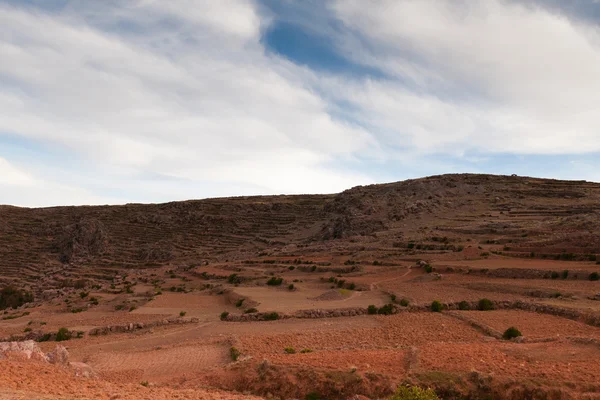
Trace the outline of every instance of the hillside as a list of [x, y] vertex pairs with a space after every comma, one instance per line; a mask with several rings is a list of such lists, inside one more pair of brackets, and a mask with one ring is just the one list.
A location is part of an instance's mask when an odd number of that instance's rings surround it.
[[[600, 233], [594, 230], [599, 218], [600, 202], [600, 184], [581, 181], [563, 181], [520, 177], [463, 174], [438, 176], [387, 184], [355, 187], [336, 195], [310, 195], [225, 198], [143, 205], [60, 207], [34, 209], [0, 206], [0, 274], [5, 281], [16, 279], [35, 285], [41, 273], [71, 270], [76, 274], [80, 267], [93, 267], [94, 276], [120, 268], [143, 268], [165, 265], [199, 265], [206, 262], [246, 259], [262, 253], [280, 254], [300, 246], [318, 251], [328, 242], [327, 249], [344, 248], [350, 243], [365, 242], [373, 252], [392, 250], [408, 252], [409, 241], [423, 242], [423, 250], [452, 250], [469, 243], [490, 242], [509, 245], [506, 251], [552, 257], [565, 253], [581, 257], [600, 252]], [[455, 247], [439, 245], [438, 238], [446, 243], [454, 243]]]

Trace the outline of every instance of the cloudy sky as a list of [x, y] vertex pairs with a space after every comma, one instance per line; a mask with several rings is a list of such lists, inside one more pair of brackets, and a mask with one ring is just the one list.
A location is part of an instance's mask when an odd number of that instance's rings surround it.
[[449, 172], [479, 172], [600, 181], [600, 4], [597, 0], [561, 1], [348, 0], [314, 1], [259, 0], [69, 0], [0, 0], [0, 204], [34, 206], [152, 202], [247, 194], [332, 193], [360, 184], [380, 183]]

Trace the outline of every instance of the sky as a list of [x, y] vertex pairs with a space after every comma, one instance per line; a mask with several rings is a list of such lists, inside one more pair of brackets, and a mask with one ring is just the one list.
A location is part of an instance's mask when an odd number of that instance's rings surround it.
[[146, 203], [213, 197], [265, 194], [335, 193], [357, 185], [391, 182], [437, 174], [466, 172], [523, 175], [564, 179], [600, 181], [600, 2], [596, 0], [487, 0], [475, 1], [453, 0], [175, 0], [0, 0], [0, 203], [32, 207], [60, 205]]

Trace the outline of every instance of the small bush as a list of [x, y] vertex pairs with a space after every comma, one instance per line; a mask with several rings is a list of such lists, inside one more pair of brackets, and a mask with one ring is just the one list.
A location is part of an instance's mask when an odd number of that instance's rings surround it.
[[236, 303], [236, 307], [238, 307], [238, 308], [242, 306], [245, 300], [246, 299], [239, 299]]
[[569, 274], [569, 270], [564, 270], [562, 273], [562, 279], [567, 279]]
[[233, 284], [237, 284], [241, 283], [241, 279], [238, 275], [234, 273], [235, 274], [231, 274], [228, 278], [228, 283]]
[[71, 334], [67, 328], [64, 327], [59, 329], [56, 335], [56, 340], [57, 342], [69, 340], [71, 339]]
[[432, 302], [431, 307], [431, 311], [436, 312], [441, 312], [443, 309], [443, 305], [437, 300], [436, 300]]
[[229, 316], [229, 312], [225, 311], [220, 314], [220, 319], [223, 320], [227, 320], [225, 319]]
[[307, 348], [303, 349], [299, 352], [303, 354], [310, 353], [314, 350]]
[[559, 277], [559, 273], [557, 271], [553, 271], [551, 274], [551, 279], [558, 279]]
[[356, 286], [355, 283], [351, 283], [348, 285], [348, 289], [351, 290], [355, 290]]
[[267, 285], [272, 286], [279, 286], [282, 284], [283, 280], [283, 278], [280, 278], [272, 277], [267, 281]]
[[286, 354], [295, 354], [296, 352], [296, 350], [292, 347], [287, 347], [283, 349]]
[[429, 264], [426, 264], [424, 267], [425, 272], [427, 273], [431, 273], [433, 271], [433, 267]]
[[254, 313], [258, 312], [259, 311], [255, 308], [249, 308], [244, 311], [245, 314]]
[[599, 276], [598, 272], [594, 272], [590, 274], [588, 278], [589, 278], [590, 281], [596, 281], [600, 280], [600, 274]]
[[393, 314], [393, 305], [391, 304], [387, 304], [378, 309], [378, 314], [385, 315], [389, 315]]
[[369, 315], [370, 314], [377, 314], [378, 308], [374, 305], [369, 305], [367, 309]]
[[312, 266], [311, 268], [311, 272], [312, 272], [316, 271], [317, 267], [318, 266]]
[[37, 339], [37, 342], [47, 342], [51, 338], [51, 334], [49, 333], [47, 333], [41, 336], [41, 337]]
[[135, 310], [136, 309], [138, 308], [134, 305], [133, 305], [129, 308], [129, 312], [131, 312]]
[[148, 387], [149, 386], [149, 382], [147, 381], [142, 381], [140, 384], [145, 387]]
[[478, 309], [481, 311], [489, 311], [494, 309], [494, 306], [492, 301], [486, 298], [482, 298], [484, 299], [480, 299], [478, 305]]
[[518, 337], [522, 336], [521, 332], [516, 328], [514, 327], [509, 327], [503, 334], [503, 339], [508, 340]]
[[290, 271], [295, 269], [295, 266], [289, 266], [288, 268]]
[[461, 301], [458, 305], [459, 310], [469, 310], [470, 308], [470, 304], [466, 301]]
[[400, 386], [394, 395], [388, 398], [388, 400], [440, 400], [433, 389], [423, 389], [416, 386]]
[[397, 295], [393, 294], [391, 296], [391, 301], [394, 302], [396, 301], [396, 296]]
[[24, 331], [25, 333], [33, 331], [32, 330], [32, 328], [28, 327], [24, 329]]
[[12, 308], [15, 309], [20, 306], [26, 303], [33, 301], [33, 295], [29, 292], [22, 289], [18, 289], [13, 286], [7, 286], [0, 290], [0, 310], [8, 308]]
[[263, 318], [265, 321], [278, 320], [279, 318], [279, 314], [276, 312], [270, 312], [272, 313], [268, 313], [264, 314]]
[[410, 303], [408, 299], [404, 298], [400, 300], [400, 305], [404, 307], [408, 307]]
[[88, 296], [89, 294], [89, 292], [82, 292], [81, 291], [80, 296], [82, 299]]
[[231, 347], [230, 350], [230, 354], [232, 361], [237, 361], [241, 354], [241, 352], [235, 347]]
[[288, 290], [293, 291], [295, 288], [294, 284], [290, 284], [288, 287]]
[[180, 317], [183, 317], [187, 314], [186, 313], [185, 311], [181, 311], [179, 314]]

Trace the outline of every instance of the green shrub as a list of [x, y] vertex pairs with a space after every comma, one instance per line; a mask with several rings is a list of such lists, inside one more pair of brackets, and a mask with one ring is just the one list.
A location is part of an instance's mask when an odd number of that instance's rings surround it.
[[225, 311], [220, 314], [220, 319], [222, 320], [226, 320], [229, 315], [229, 312]]
[[88, 296], [89, 294], [89, 292], [82, 292], [81, 291], [80, 296], [82, 299]]
[[438, 300], [434, 300], [431, 305], [431, 311], [436, 312], [441, 312], [443, 309], [443, 305]]
[[600, 274], [599, 276], [598, 272], [594, 272], [589, 275], [589, 280], [592, 281], [596, 281], [600, 280]]
[[249, 308], [244, 311], [245, 314], [254, 313], [258, 312], [259, 311], [255, 308]]
[[280, 318], [278, 313], [276, 312], [271, 312], [263, 315], [263, 319], [266, 321], [277, 320]]
[[391, 296], [391, 301], [394, 302], [396, 301], [396, 296], [397, 295], [393, 294]]
[[311, 272], [312, 272], [316, 271], [317, 267], [318, 266], [312, 266], [311, 268]]
[[29, 292], [22, 289], [18, 289], [13, 286], [7, 286], [0, 290], [0, 310], [8, 308], [12, 308], [15, 309], [26, 303], [33, 302], [33, 295]]
[[242, 306], [245, 300], [246, 299], [241, 298], [243, 299], [239, 299], [236, 303], [236, 307], [238, 307], [238, 308]]
[[408, 299], [404, 298], [403, 297], [400, 301], [400, 305], [404, 307], [408, 307], [410, 303]]
[[33, 331], [32, 330], [32, 328], [28, 327], [24, 329], [24, 331], [25, 333]]
[[129, 308], [129, 312], [131, 312], [135, 310], [136, 309], [138, 308], [134, 305], [133, 305]]
[[394, 309], [392, 304], [386, 304], [378, 309], [378, 314], [385, 315], [389, 315], [393, 314]]
[[289, 266], [288, 268], [290, 271], [295, 269], [295, 266]]
[[416, 386], [400, 386], [394, 395], [388, 398], [388, 400], [440, 400], [433, 389], [423, 389]]
[[59, 329], [56, 335], [56, 342], [69, 340], [71, 339], [71, 334], [67, 328], [63, 327]]
[[458, 306], [459, 310], [469, 310], [470, 308], [470, 304], [466, 301], [462, 300], [464, 301], [459, 302]]
[[183, 317], [187, 314], [186, 313], [185, 311], [181, 311], [179, 314], [180, 317]]
[[44, 342], [49, 341], [50, 337], [51, 339], [51, 334], [49, 333], [47, 333], [43, 335], [38, 339], [37, 338], [37, 342]]
[[514, 327], [509, 327], [503, 334], [503, 339], [508, 340], [518, 337], [522, 336], [521, 332], [516, 328]]
[[294, 284], [290, 284], [288, 287], [288, 290], [293, 291], [295, 288]]
[[241, 354], [241, 352], [235, 347], [231, 347], [230, 350], [230, 354], [232, 361], [237, 361]]
[[370, 314], [376, 314], [378, 310], [378, 308], [374, 305], [369, 305], [367, 309], [369, 315]]
[[272, 277], [267, 281], [267, 285], [272, 286], [279, 286], [282, 284], [283, 280], [283, 278], [280, 278]]
[[494, 309], [494, 306], [492, 301], [486, 298], [482, 298], [484, 299], [480, 299], [478, 305], [478, 309], [481, 311], [489, 311]]
[[296, 350], [292, 347], [287, 347], [283, 349], [286, 354], [295, 354], [296, 352]]
[[562, 279], [567, 279], [569, 274], [569, 270], [564, 270], [562, 273]]
[[429, 264], [426, 264], [424, 267], [425, 272], [427, 273], [431, 273], [433, 271], [433, 267]]
[[348, 285], [348, 289], [351, 290], [355, 290], [356, 286], [355, 283], [351, 283]]
[[235, 274], [231, 274], [228, 278], [228, 283], [233, 284], [237, 284], [241, 283], [241, 279], [238, 275], [234, 273]]
[[310, 392], [305, 396], [305, 400], [321, 400], [321, 397], [315, 392]]
[[551, 279], [555, 279], [559, 278], [559, 273], [557, 271], [553, 271], [551, 274]]
[[314, 350], [307, 348], [304, 349], [299, 352], [303, 354], [310, 353]]

